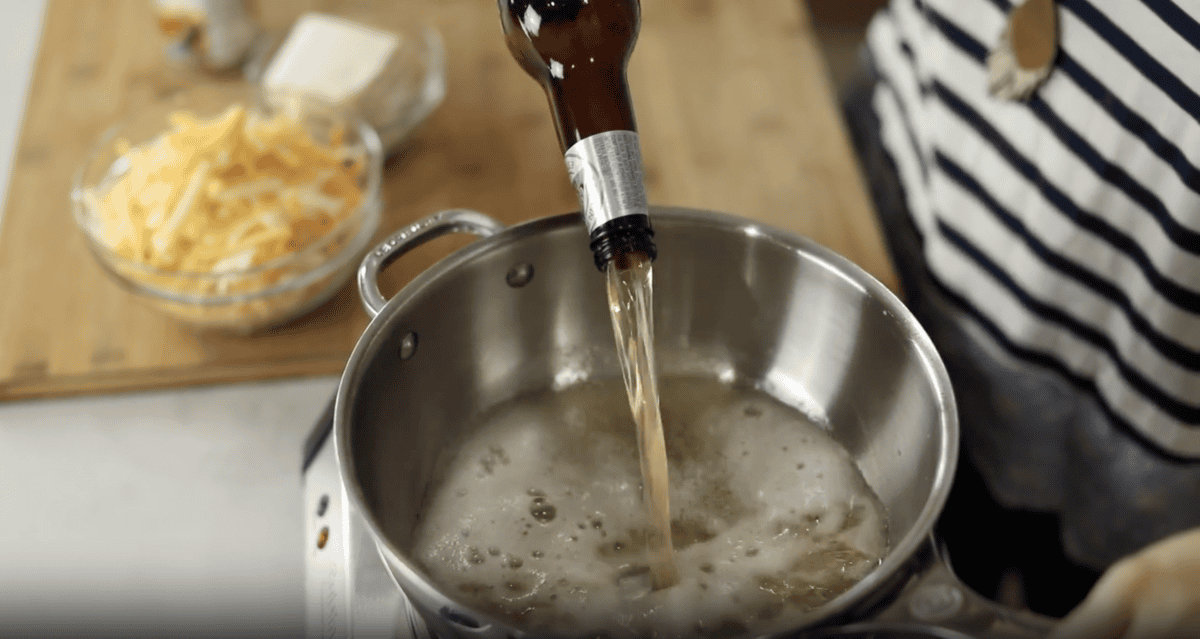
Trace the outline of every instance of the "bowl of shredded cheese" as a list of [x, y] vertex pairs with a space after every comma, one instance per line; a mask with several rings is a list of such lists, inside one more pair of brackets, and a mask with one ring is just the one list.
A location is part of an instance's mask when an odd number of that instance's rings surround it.
[[379, 225], [383, 152], [378, 136], [368, 124], [337, 114], [306, 109], [299, 105], [273, 110], [245, 101], [189, 104], [175, 100], [145, 111], [106, 132], [78, 172], [71, 193], [74, 215], [98, 261], [117, 283], [162, 312], [194, 326], [248, 332], [289, 321], [317, 307], [332, 296], [353, 273]]

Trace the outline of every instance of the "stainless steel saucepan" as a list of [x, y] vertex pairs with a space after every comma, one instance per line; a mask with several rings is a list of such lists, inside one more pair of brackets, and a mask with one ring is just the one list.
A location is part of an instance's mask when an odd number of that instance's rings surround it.
[[[654, 263], [656, 344], [659, 374], [730, 378], [766, 389], [788, 404], [815, 405], [826, 418], [832, 437], [846, 448], [888, 511], [890, 552], [867, 577], [796, 624], [770, 630], [760, 636], [925, 637], [1036, 637], [1048, 631], [1049, 620], [1000, 607], [972, 593], [954, 577], [930, 533], [945, 501], [957, 459], [958, 427], [953, 396], [944, 367], [924, 331], [894, 294], [851, 262], [804, 238], [737, 217], [680, 208], [652, 209], [660, 258]], [[432, 483], [439, 451], [461, 437], [474, 415], [520, 394], [554, 387], [567, 378], [620, 378], [603, 283], [587, 250], [587, 232], [578, 214], [544, 218], [507, 228], [477, 212], [453, 210], [435, 214], [391, 236], [365, 258], [359, 274], [360, 293], [372, 320], [353, 352], [337, 390], [334, 422], [337, 457], [352, 507], [363, 514], [386, 564], [429, 628], [440, 637], [496, 639], [531, 636], [470, 607], [430, 580], [409, 554], [417, 519]], [[439, 261], [388, 301], [378, 292], [377, 272], [409, 249], [446, 233], [472, 233], [483, 238]]]

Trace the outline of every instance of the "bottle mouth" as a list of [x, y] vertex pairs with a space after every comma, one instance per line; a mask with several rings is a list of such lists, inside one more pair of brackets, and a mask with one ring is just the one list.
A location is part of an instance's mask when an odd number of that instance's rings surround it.
[[596, 266], [603, 273], [610, 263], [615, 263], [619, 269], [629, 256], [636, 253], [643, 253], [652, 261], [657, 257], [657, 250], [652, 238], [654, 234], [648, 214], [632, 214], [609, 220], [592, 230], [590, 236], [590, 247], [593, 252]]

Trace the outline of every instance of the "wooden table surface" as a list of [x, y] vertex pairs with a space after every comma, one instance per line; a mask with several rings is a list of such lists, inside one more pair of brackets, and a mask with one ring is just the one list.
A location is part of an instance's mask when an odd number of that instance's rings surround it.
[[[142, 306], [108, 279], [94, 263], [70, 217], [67, 195], [72, 175], [97, 135], [124, 115], [162, 97], [184, 80], [169, 69], [147, 0], [50, 0], [0, 231], [0, 400], [151, 388], [339, 372], [367, 321], [351, 284], [316, 312], [284, 326], [248, 337], [197, 332]], [[895, 290], [895, 280], [803, 6], [795, 0], [724, 2], [714, 0], [649, 0], [643, 4], [643, 25], [628, 71], [642, 140], [650, 202], [731, 212], [803, 234], [850, 258]], [[463, 206], [483, 211], [508, 224], [578, 208], [564, 169], [544, 95], [507, 54], [493, 0], [259, 1], [263, 23], [279, 31], [305, 10], [318, 10], [402, 28], [421, 21], [439, 29], [447, 47], [447, 98], [404, 150], [386, 164], [384, 234], [440, 209]], [[466, 238], [438, 239], [397, 263], [385, 275], [385, 290], [394, 291]]]

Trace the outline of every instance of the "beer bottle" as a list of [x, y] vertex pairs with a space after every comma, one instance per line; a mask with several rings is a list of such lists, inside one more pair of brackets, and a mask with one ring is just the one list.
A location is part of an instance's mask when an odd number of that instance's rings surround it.
[[578, 193], [597, 267], [603, 271], [612, 262], [620, 268], [639, 252], [652, 261], [656, 255], [643, 180], [641, 153], [625, 69], [641, 24], [639, 0], [497, 0], [508, 47], [521, 66], [543, 86], [550, 103], [569, 176]]

